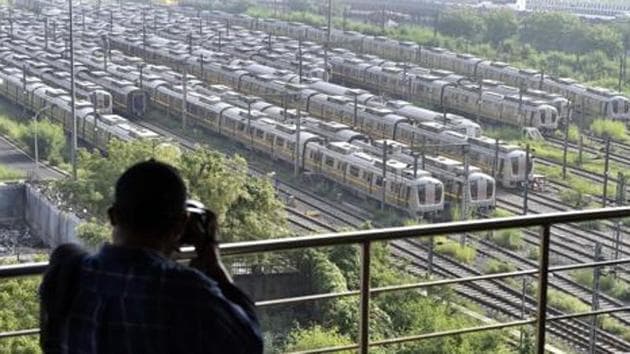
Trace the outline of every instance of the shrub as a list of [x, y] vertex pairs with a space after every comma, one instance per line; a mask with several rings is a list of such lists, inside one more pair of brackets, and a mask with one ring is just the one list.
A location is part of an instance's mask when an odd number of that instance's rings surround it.
[[603, 137], [609, 137], [616, 140], [622, 140], [626, 139], [626, 128], [623, 122], [603, 119], [595, 119], [591, 124], [590, 129], [596, 136]]
[[590, 306], [583, 302], [579, 299], [575, 297], [561, 292], [553, 289], [548, 289], [548, 300], [549, 306], [556, 308], [564, 312], [570, 313], [581, 312], [585, 312], [590, 310]]
[[484, 272], [488, 274], [505, 273], [512, 272], [516, 270], [516, 268], [513, 264], [493, 259], [490, 259], [485, 263]]
[[9, 168], [5, 166], [0, 165], [0, 181], [10, 181], [22, 179], [25, 177], [25, 173], [22, 171], [17, 170]]
[[37, 123], [37, 129], [35, 123], [32, 122], [27, 125], [18, 139], [28, 148], [30, 154], [34, 156], [35, 150], [34, 138], [36, 130], [37, 131], [39, 158], [43, 160], [47, 160], [54, 164], [61, 162], [61, 153], [65, 144], [65, 139], [63, 131], [61, 127], [46, 120], [43, 120]]
[[504, 230], [501, 230], [493, 233], [491, 237], [491, 241], [496, 244], [502, 247], [512, 250], [518, 250], [523, 247], [522, 232], [517, 229], [508, 229]]
[[531, 260], [538, 260], [539, 256], [539, 248], [535, 247], [528, 249], [528, 251], [527, 258]]
[[93, 247], [99, 246], [110, 239], [111, 231], [108, 226], [104, 225], [93, 220], [91, 221], [80, 224], [77, 228], [77, 237], [81, 240], [87, 245]]
[[459, 261], [467, 264], [471, 264], [475, 260], [476, 256], [476, 249], [470, 246], [465, 245], [463, 246], [458, 242], [449, 239], [445, 237], [437, 237], [435, 241], [435, 250], [437, 253], [446, 255], [454, 258]]

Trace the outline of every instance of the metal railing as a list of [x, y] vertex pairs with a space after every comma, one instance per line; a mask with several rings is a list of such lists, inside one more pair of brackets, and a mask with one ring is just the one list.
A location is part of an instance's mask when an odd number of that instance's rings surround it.
[[[310, 350], [303, 353], [316, 353], [335, 352], [345, 350], [357, 350], [361, 353], [367, 353], [370, 347], [491, 330], [509, 328], [533, 324], [536, 328], [536, 353], [545, 353], [546, 322], [629, 311], [630, 307], [624, 307], [547, 317], [547, 294], [549, 273], [585, 268], [616, 265], [630, 263], [630, 258], [549, 267], [551, 227], [555, 224], [562, 224], [594, 220], [630, 217], [630, 207], [616, 208], [518, 216], [495, 219], [478, 220], [370, 230], [310, 236], [224, 244], [220, 246], [222, 255], [227, 256], [355, 244], [361, 246], [360, 265], [360, 288], [356, 290], [278, 299], [257, 302], [258, 307], [272, 306], [351, 296], [360, 296], [359, 342], [351, 345]], [[369, 316], [370, 298], [374, 294], [423, 288], [427, 287], [534, 274], [538, 274], [537, 299], [537, 309], [535, 318], [525, 319], [502, 323], [373, 341], [369, 341]], [[419, 238], [439, 235], [485, 231], [526, 227], [541, 227], [540, 247], [538, 268], [509, 272], [460, 278], [453, 278], [375, 288], [370, 287], [371, 246], [373, 242], [410, 238]], [[32, 263], [0, 267], [0, 279], [24, 276], [41, 275], [47, 267], [47, 263]], [[17, 331], [0, 333], [0, 339], [17, 336], [37, 334], [39, 329], [27, 329]], [[189, 258], [193, 256], [193, 250], [189, 249], [182, 255]]]

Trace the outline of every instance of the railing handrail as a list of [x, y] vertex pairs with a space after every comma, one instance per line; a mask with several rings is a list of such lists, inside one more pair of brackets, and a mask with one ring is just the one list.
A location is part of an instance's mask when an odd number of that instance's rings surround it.
[[[297, 300], [307, 301], [319, 298], [326, 298], [355, 295], [360, 295], [359, 342], [351, 346], [366, 354], [369, 346], [438, 336], [476, 331], [503, 326], [515, 326], [521, 323], [536, 323], [536, 352], [542, 354], [545, 350], [545, 333], [548, 279], [548, 272], [590, 266], [625, 263], [629, 259], [619, 259], [610, 261], [587, 263], [569, 266], [549, 267], [550, 228], [555, 224], [564, 224], [592, 220], [630, 217], [630, 207], [612, 208], [516, 216], [501, 218], [421, 225], [308, 236], [232, 243], [219, 245], [224, 255], [235, 255], [354, 244], [359, 244], [361, 248], [360, 289], [336, 294], [320, 294], [299, 298], [272, 300], [267, 305], [293, 302]], [[517, 321], [501, 325], [484, 326], [401, 338], [396, 338], [374, 342], [369, 342], [369, 304], [371, 294], [396, 290], [397, 286], [378, 289], [370, 288], [370, 245], [376, 241], [385, 241], [406, 238], [414, 238], [459, 233], [464, 233], [525, 227], [541, 227], [539, 268], [511, 272], [518, 276], [538, 274], [538, 301], [536, 314], [537, 320]], [[11, 277], [42, 274], [48, 266], [46, 262], [0, 266], [0, 279]], [[509, 273], [443, 280], [446, 284], [476, 280], [472, 278], [492, 278], [512, 275]], [[9, 336], [34, 334], [38, 332], [35, 328], [27, 330], [3, 333]], [[399, 287], [409, 289], [435, 285], [428, 283], [407, 284]], [[189, 248], [184, 250], [180, 256], [187, 259], [194, 255], [194, 249]], [[628, 309], [624, 308], [601, 310], [611, 313]], [[574, 316], [585, 316], [599, 311], [591, 312]], [[328, 352], [327, 348], [311, 352]]]
[[[464, 232], [472, 232], [536, 226], [555, 224], [563, 224], [588, 220], [630, 217], [630, 207], [616, 207], [612, 208], [561, 212], [545, 214], [534, 214], [488, 219], [472, 220], [387, 228], [321, 234], [317, 235], [228, 243], [219, 245], [222, 255], [238, 255], [298, 249], [303, 248], [311, 248], [355, 244], [365, 242], [384, 241], [414, 237], [423, 237]], [[4, 266], [0, 266], [0, 278], [43, 274], [47, 266], [47, 262], [38, 262]], [[185, 248], [181, 258], [191, 258], [193, 254], [193, 248]]]

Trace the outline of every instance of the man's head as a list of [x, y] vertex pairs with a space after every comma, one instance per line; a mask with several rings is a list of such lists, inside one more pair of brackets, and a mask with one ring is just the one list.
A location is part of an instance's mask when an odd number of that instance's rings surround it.
[[114, 229], [114, 242], [120, 244], [154, 248], [164, 252], [170, 251], [176, 244], [186, 223], [185, 203], [186, 199], [186, 187], [175, 167], [153, 160], [139, 163], [131, 167], [121, 175], [116, 184], [115, 189], [114, 203], [108, 212]]

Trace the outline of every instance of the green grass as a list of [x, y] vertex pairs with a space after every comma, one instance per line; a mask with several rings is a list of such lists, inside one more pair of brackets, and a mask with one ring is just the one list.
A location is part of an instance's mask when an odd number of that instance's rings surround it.
[[522, 232], [517, 229], [506, 229], [493, 232], [490, 238], [492, 242], [500, 246], [508, 249], [514, 251], [521, 249], [523, 247]]
[[23, 171], [16, 170], [3, 165], [0, 165], [0, 181], [12, 181], [24, 179], [26, 175]]
[[462, 246], [459, 242], [449, 239], [443, 236], [439, 236], [435, 238], [435, 251], [439, 254], [446, 255], [456, 259], [461, 262], [468, 264], [472, 264], [476, 258], [476, 249], [470, 246], [466, 245]]
[[489, 259], [484, 266], [484, 272], [487, 274], [505, 273], [512, 272], [516, 270], [516, 268], [513, 264], [493, 259]]
[[[610, 273], [606, 275], [602, 275], [600, 279], [600, 288], [604, 293], [624, 301], [630, 301], [630, 284], [620, 280]], [[581, 269], [571, 272], [571, 275], [574, 280], [586, 287], [593, 288], [593, 269]]]

